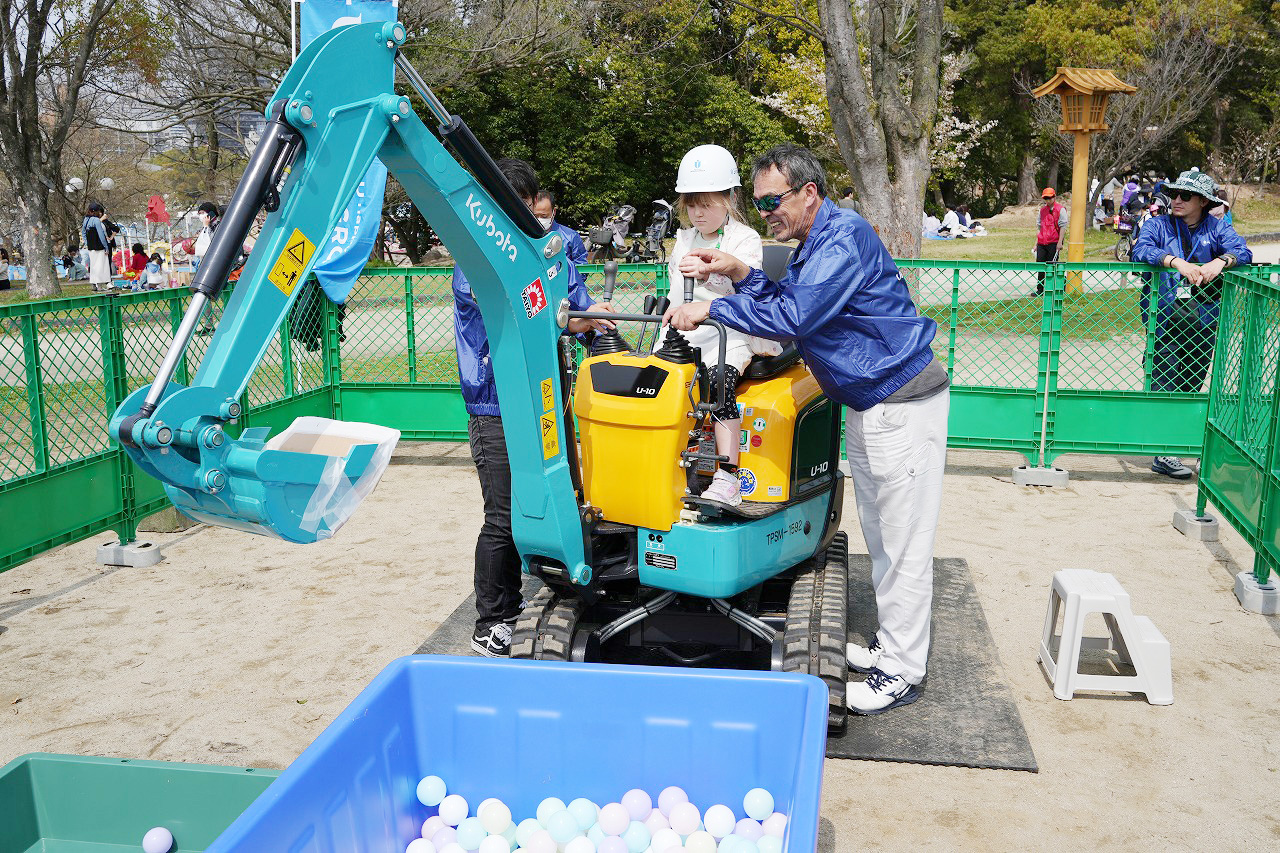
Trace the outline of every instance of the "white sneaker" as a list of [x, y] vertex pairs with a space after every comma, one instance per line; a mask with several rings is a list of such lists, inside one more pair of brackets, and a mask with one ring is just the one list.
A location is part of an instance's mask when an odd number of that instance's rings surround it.
[[732, 507], [738, 506], [741, 502], [740, 483], [737, 477], [721, 470], [717, 470], [709, 487], [702, 493], [701, 498], [705, 500], [711, 500]]
[[901, 676], [892, 676], [873, 668], [865, 682], [848, 682], [846, 692], [846, 704], [849, 710], [860, 715], [873, 715], [882, 713], [897, 707], [915, 702], [919, 697], [921, 689], [919, 685], [908, 684]]
[[852, 642], [846, 643], [846, 656], [849, 668], [862, 673], [867, 673], [877, 666], [881, 658], [883, 650], [878, 641], [878, 637], [873, 637], [869, 646], [864, 647]]

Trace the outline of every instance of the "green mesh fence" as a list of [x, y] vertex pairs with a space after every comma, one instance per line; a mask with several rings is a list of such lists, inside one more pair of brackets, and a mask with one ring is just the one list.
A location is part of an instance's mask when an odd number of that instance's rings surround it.
[[1224, 275], [1220, 314], [1199, 483], [1198, 509], [1201, 514], [1210, 500], [1255, 550], [1254, 576], [1259, 584], [1265, 584], [1280, 560], [1280, 415], [1276, 392], [1280, 376], [1280, 267], [1254, 268], [1230, 271]]
[[[1279, 465], [1274, 437], [1275, 377], [1280, 356], [1280, 304], [1265, 272], [1239, 271], [1227, 276], [1217, 356], [1204, 357], [1213, 326], [1169, 323], [1143, 308], [1142, 289], [1157, 272], [1134, 265], [1052, 265], [916, 261], [900, 262], [921, 311], [939, 323], [933, 349], [954, 380], [949, 445], [1018, 451], [1037, 465], [1065, 452], [1197, 454], [1209, 435], [1251, 466]], [[112, 527], [129, 539], [140, 516], [164, 504], [159, 484], [139, 473], [106, 436], [107, 419], [127, 394], [150, 381], [190, 299], [183, 289], [0, 307], [0, 518], [0, 570], [48, 547]], [[302, 413], [391, 424], [407, 438], [463, 438], [467, 421], [458, 390], [450, 268], [367, 269], [344, 306], [336, 306], [309, 283], [272, 341], [244, 396], [242, 425], [280, 428]], [[667, 269], [660, 264], [622, 266], [612, 301], [620, 312], [641, 312], [645, 295], [668, 293]], [[212, 305], [175, 377], [181, 383], [193, 381], [230, 292]], [[1237, 489], [1254, 537], [1259, 536], [1264, 490], [1256, 485]], [[583, 267], [593, 299], [603, 299], [603, 267]], [[1198, 360], [1180, 368], [1166, 357], [1188, 351]], [[634, 346], [641, 328], [624, 323], [623, 334]], [[1207, 433], [1204, 416], [1211, 404], [1216, 414]]]

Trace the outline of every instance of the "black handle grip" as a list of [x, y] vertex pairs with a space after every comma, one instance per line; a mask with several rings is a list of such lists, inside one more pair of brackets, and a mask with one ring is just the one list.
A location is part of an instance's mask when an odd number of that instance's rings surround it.
[[691, 303], [693, 300], [693, 295], [695, 284], [695, 279], [691, 277], [684, 277], [684, 303]]
[[663, 316], [670, 307], [670, 299], [664, 296], [657, 300], [651, 313], [657, 316]]
[[646, 315], [654, 315], [654, 308], [656, 304], [656, 297], [651, 294], [645, 296], [643, 304], [643, 309], [642, 313]]
[[616, 286], [618, 269], [618, 262], [615, 260], [609, 260], [605, 262], [603, 270], [604, 276], [603, 301], [610, 302]]

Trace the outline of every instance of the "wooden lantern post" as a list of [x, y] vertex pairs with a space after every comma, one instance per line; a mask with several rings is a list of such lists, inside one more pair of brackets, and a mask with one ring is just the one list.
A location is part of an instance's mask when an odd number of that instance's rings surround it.
[[[1107, 99], [1112, 94], [1131, 94], [1137, 91], [1136, 87], [1123, 83], [1112, 70], [1058, 67], [1054, 77], [1033, 91], [1033, 96], [1057, 95], [1061, 97], [1062, 121], [1059, 130], [1074, 134], [1072, 196], [1067, 257], [1068, 262], [1079, 263], [1084, 261], [1084, 232], [1088, 216], [1090, 134], [1109, 130], [1105, 117]], [[1078, 294], [1082, 289], [1080, 272], [1069, 272], [1067, 278], [1067, 293]]]

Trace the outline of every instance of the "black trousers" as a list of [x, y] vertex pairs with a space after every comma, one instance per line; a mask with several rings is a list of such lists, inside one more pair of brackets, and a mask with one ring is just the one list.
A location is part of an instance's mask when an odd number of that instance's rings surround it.
[[[1059, 249], [1057, 244], [1050, 244], [1046, 245], [1037, 243], [1036, 248], [1035, 257], [1037, 263], [1049, 263], [1054, 262], [1057, 258]], [[1042, 294], [1045, 275], [1044, 271], [1037, 274], [1037, 294]]]
[[511, 492], [512, 482], [501, 416], [472, 415], [468, 424], [470, 450], [478, 472], [484, 506], [484, 522], [476, 542], [474, 577], [477, 613], [476, 632], [486, 631], [500, 621], [516, 619], [520, 611], [522, 578], [520, 557], [512, 537], [511, 512], [512, 503]]

